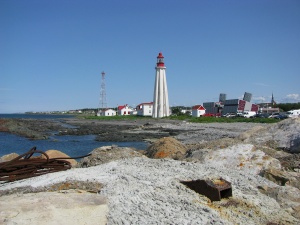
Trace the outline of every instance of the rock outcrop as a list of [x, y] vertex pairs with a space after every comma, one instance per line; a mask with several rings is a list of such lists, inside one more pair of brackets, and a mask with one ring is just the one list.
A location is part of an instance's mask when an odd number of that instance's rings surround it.
[[[280, 186], [260, 176], [249, 172], [248, 168], [239, 171], [235, 166], [229, 167], [211, 162], [198, 163], [167, 159], [152, 159], [145, 157], [133, 157], [87, 168], [78, 168], [28, 179], [23, 181], [3, 184], [0, 187], [0, 192], [13, 191], [19, 190], [18, 199], [23, 198], [24, 189], [48, 188], [54, 184], [68, 181], [95, 182], [103, 184], [99, 194], [106, 198], [108, 203], [107, 224], [235, 224], [287, 224], [294, 225], [300, 223], [299, 216], [300, 204], [299, 199], [300, 193], [299, 189], [288, 186]], [[179, 182], [199, 179], [203, 180], [220, 177], [231, 183], [233, 190], [232, 197], [224, 198], [219, 201], [212, 201], [204, 195], [197, 193]], [[31, 224], [37, 221], [32, 216]], [[37, 202], [46, 200], [42, 198], [37, 200]], [[9, 204], [15, 205], [15, 200]], [[49, 217], [53, 216], [49, 210]], [[0, 198], [1, 203], [5, 198]], [[94, 218], [94, 214], [89, 217]]]
[[[201, 162], [205, 163], [209, 163], [223, 167], [230, 168], [238, 170], [245, 170], [250, 173], [259, 174], [262, 170], [272, 168], [276, 169], [280, 169], [281, 167], [280, 161], [271, 157], [267, 155], [261, 150], [257, 149], [253, 145], [249, 144], [239, 144], [226, 148], [212, 151], [208, 151], [205, 155], [200, 155]], [[197, 156], [196, 151], [193, 156], [195, 157]]]
[[[0, 185], [0, 201], [7, 205], [6, 194], [17, 193], [19, 198], [23, 198], [24, 193], [48, 191], [54, 188], [59, 190], [68, 187], [73, 189], [75, 184], [75, 189], [91, 183], [100, 184], [95, 193], [102, 195], [107, 201], [109, 209], [106, 215], [108, 224], [210, 224], [300, 224], [299, 154], [291, 154], [286, 152], [297, 152], [299, 133], [299, 120], [287, 119], [277, 124], [263, 125], [250, 130], [250, 126], [246, 124], [220, 124], [210, 125], [188, 124], [184, 127], [178, 125], [178, 129], [185, 129], [186, 132], [176, 136], [176, 139], [168, 137], [162, 138], [149, 147], [146, 152], [148, 158], [134, 149], [115, 146], [109, 146], [98, 148], [92, 151], [92, 155], [81, 160], [78, 166], [90, 168], [74, 168], [69, 170]], [[197, 193], [183, 185], [180, 181], [186, 181], [200, 179], [206, 180], [221, 177], [232, 183], [232, 197], [224, 198], [219, 201], [211, 201], [204, 195]], [[234, 127], [241, 127], [249, 130], [236, 138], [242, 131], [229, 133]], [[164, 131], [175, 126], [165, 124]], [[28, 211], [23, 214], [19, 214], [17, 218], [24, 218]], [[139, 128], [130, 130], [131, 133], [140, 132]], [[213, 134], [223, 126], [222, 133]], [[157, 132], [153, 130], [149, 128], [146, 132]], [[14, 207], [15, 199], [10, 204]], [[13, 222], [14, 218], [7, 214]], [[40, 197], [39, 201], [45, 200]]]
[[133, 148], [125, 147], [119, 147], [114, 145], [112, 146], [105, 146], [98, 148], [97, 148], [92, 151], [90, 156], [84, 158], [78, 163], [78, 167], [88, 167], [95, 166], [113, 161], [121, 159], [136, 157], [141, 157], [144, 155]]
[[264, 145], [276, 149], [281, 149], [291, 153], [300, 153], [300, 118], [290, 118], [285, 120], [284, 120], [275, 124], [272, 124], [268, 126], [262, 127], [261, 126], [255, 127], [239, 136], [239, 139], [247, 143], [251, 143], [257, 145]]
[[183, 159], [186, 153], [187, 149], [187, 147], [180, 142], [175, 139], [171, 137], [166, 137], [160, 139], [150, 146], [148, 148], [146, 151], [146, 154], [148, 157], [157, 159], [162, 158], [181, 159]]

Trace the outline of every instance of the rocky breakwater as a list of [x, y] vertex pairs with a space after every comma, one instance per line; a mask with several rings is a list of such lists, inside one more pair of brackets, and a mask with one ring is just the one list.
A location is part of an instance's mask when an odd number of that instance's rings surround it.
[[5, 119], [1, 118], [0, 121], [0, 132], [6, 132], [26, 137], [32, 139], [47, 139], [49, 135], [53, 132], [63, 129], [63, 125], [60, 122], [52, 120], [47, 120], [25, 119]]
[[[169, 129], [162, 126], [156, 126], [157, 124], [161, 124], [159, 121], [150, 119], [150, 120], [142, 118], [134, 121], [128, 120], [99, 121], [97, 120], [89, 120], [69, 119], [65, 121], [68, 123], [75, 127], [75, 128], [64, 129], [59, 132], [59, 135], [87, 135], [91, 134], [96, 135], [95, 140], [103, 142], [130, 142], [151, 141], [156, 140], [162, 137], [174, 136], [178, 134], [178, 132], [172, 130], [174, 129]], [[169, 119], [167, 123], [173, 123]]]

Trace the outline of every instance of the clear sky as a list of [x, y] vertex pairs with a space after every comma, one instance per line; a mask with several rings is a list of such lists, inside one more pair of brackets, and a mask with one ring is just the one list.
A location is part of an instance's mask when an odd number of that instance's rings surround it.
[[220, 93], [227, 93], [227, 99], [242, 98], [245, 91], [253, 94], [252, 103], [270, 102], [272, 93], [276, 102], [300, 102], [300, 0], [166, 0], [162, 1], [152, 0], [37, 0], [0, 0], [0, 113], [12, 113], [16, 112], [64, 110], [99, 107], [101, 80], [101, 72], [105, 70], [106, 97], [108, 107], [127, 104], [133, 107], [140, 103], [153, 101], [156, 56], [161, 51], [165, 57], [170, 106], [182, 105], [189, 106], [209, 101], [217, 101]]

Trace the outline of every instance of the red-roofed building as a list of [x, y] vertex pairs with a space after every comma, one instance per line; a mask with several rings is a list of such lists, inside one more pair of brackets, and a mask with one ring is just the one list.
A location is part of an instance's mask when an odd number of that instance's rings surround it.
[[137, 115], [142, 116], [152, 116], [153, 110], [153, 102], [148, 102], [150, 103], [142, 103], [138, 105], [137, 105], [136, 109], [137, 111]]
[[201, 105], [196, 105], [192, 107], [192, 116], [195, 117], [199, 117], [205, 114], [206, 109]]
[[126, 103], [126, 105], [120, 106], [118, 106], [118, 115], [130, 115], [133, 110], [134, 109], [130, 108]]

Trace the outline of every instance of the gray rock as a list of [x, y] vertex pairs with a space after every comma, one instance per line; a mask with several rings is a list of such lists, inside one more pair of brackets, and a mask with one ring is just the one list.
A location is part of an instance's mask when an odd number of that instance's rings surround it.
[[[35, 188], [51, 186], [56, 183], [68, 181], [91, 181], [103, 184], [100, 194], [107, 198], [109, 210], [107, 216], [108, 224], [272, 224], [299, 224], [298, 210], [300, 205], [298, 197], [300, 193], [299, 189], [287, 186], [280, 186], [260, 176], [248, 172], [250, 168], [228, 167], [210, 162], [204, 163], [192, 163], [167, 159], [150, 159], [146, 157], [137, 157], [119, 160], [88, 168], [77, 168], [62, 172], [49, 174], [22, 181], [0, 185], [0, 191], [12, 190], [30, 185]], [[179, 182], [183, 180], [207, 179], [221, 177], [232, 183], [233, 197], [223, 199], [219, 202], [212, 202], [205, 196], [199, 194]], [[257, 186], [265, 187], [271, 193], [261, 193]], [[278, 197], [270, 191], [278, 186]]]
[[256, 127], [240, 135], [239, 134], [239, 139], [247, 143], [251, 143], [257, 145], [265, 145], [276, 149], [280, 149], [285, 150], [291, 153], [300, 153], [300, 118], [289, 118], [278, 123], [269, 125], [264, 127]]
[[266, 169], [261, 171], [260, 175], [277, 184], [281, 186], [285, 186], [285, 185], [289, 180], [289, 174], [286, 172], [274, 169]]
[[78, 167], [89, 167], [98, 165], [102, 164], [121, 159], [136, 157], [141, 157], [144, 155], [139, 152], [134, 149], [135, 148], [123, 147], [119, 147], [115, 145], [111, 146], [105, 146], [98, 148], [97, 148], [92, 151], [90, 156], [84, 158], [78, 163]]

